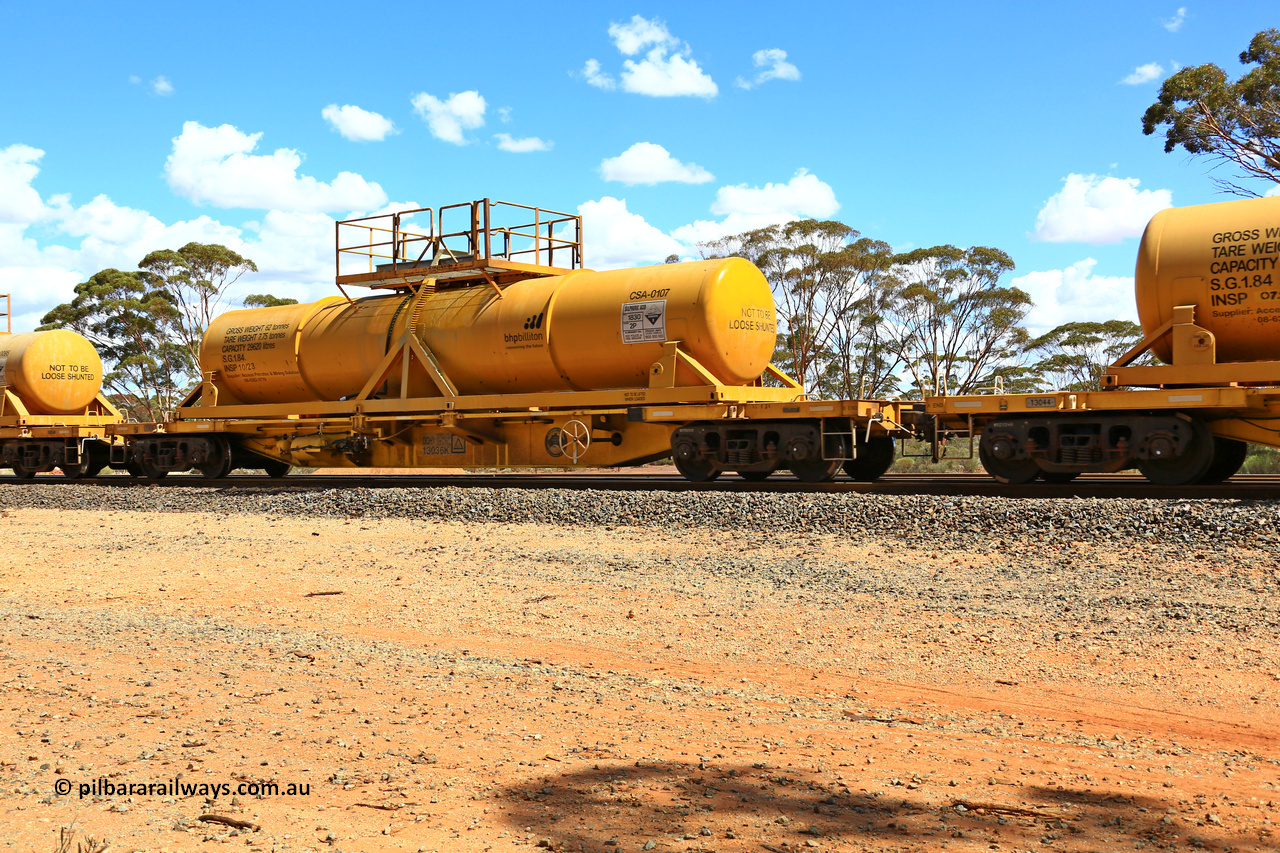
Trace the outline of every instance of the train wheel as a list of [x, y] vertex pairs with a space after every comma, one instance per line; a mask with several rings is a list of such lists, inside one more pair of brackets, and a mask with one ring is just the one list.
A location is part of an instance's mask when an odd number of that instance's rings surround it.
[[1179, 486], [1197, 483], [1209, 470], [1214, 461], [1215, 453], [1215, 444], [1211, 433], [1203, 421], [1194, 420], [1189, 423], [1193, 434], [1183, 454], [1159, 459], [1138, 459], [1137, 465], [1142, 474], [1153, 484], [1167, 486]]
[[208, 459], [197, 467], [205, 478], [214, 479], [222, 478], [228, 475], [232, 469], [232, 455], [229, 442], [225, 437], [219, 436], [211, 439], [212, 451]]
[[1243, 441], [1215, 436], [1213, 440], [1214, 448], [1214, 455], [1213, 460], [1205, 474], [1196, 482], [1200, 484], [1214, 484], [1222, 482], [1238, 472], [1248, 454], [1248, 444]]
[[1040, 471], [1039, 478], [1044, 482], [1050, 484], [1066, 484], [1076, 479], [1081, 472], [1073, 471], [1058, 472]]
[[144, 476], [144, 472], [141, 464], [133, 459], [126, 463], [125, 469], [132, 477], [139, 478]]
[[75, 465], [64, 463], [58, 467], [64, 477], [71, 479], [80, 479], [91, 475], [87, 473], [90, 466], [90, 460], [87, 453], [82, 453], [80, 462]]
[[878, 479], [889, 470], [893, 463], [895, 454], [895, 440], [887, 436], [881, 436], [857, 444], [857, 458], [845, 461], [843, 466], [845, 471], [854, 481], [871, 482]]
[[790, 467], [795, 477], [803, 482], [812, 483], [818, 483], [830, 481], [834, 478], [844, 464], [842, 460], [807, 460], [801, 461], [797, 460], [790, 463]]
[[74, 479], [80, 479], [96, 477], [108, 464], [108, 452], [105, 447], [100, 447], [100, 442], [88, 442], [81, 453], [81, 462], [75, 466], [63, 466], [61, 470], [64, 476]]
[[15, 463], [12, 467], [14, 474], [17, 479], [25, 480], [34, 478], [36, 471], [19, 463]]
[[1036, 462], [1032, 459], [1010, 460], [1000, 459], [988, 452], [985, 443], [980, 441], [979, 446], [979, 459], [987, 473], [999, 482], [1011, 485], [1018, 485], [1030, 483], [1040, 476], [1041, 470]]
[[708, 460], [683, 460], [677, 457], [674, 460], [675, 466], [681, 475], [686, 479], [692, 482], [709, 482], [715, 480], [721, 472]]
[[743, 479], [752, 482], [764, 482], [773, 473], [773, 469], [764, 471], [742, 471], [738, 472]]
[[167, 476], [169, 472], [158, 467], [155, 463], [144, 459], [136, 461], [141, 476], [145, 478], [154, 480], [163, 478]]
[[270, 478], [281, 478], [287, 475], [291, 471], [292, 467], [289, 463], [281, 461], [271, 460], [262, 463], [260, 467]]

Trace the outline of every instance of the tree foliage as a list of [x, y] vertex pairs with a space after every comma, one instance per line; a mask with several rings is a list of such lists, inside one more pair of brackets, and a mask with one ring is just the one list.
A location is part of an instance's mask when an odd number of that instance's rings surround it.
[[[1257, 65], [1235, 81], [1229, 80], [1226, 73], [1214, 63], [1180, 69], [1163, 82], [1157, 102], [1147, 109], [1142, 120], [1144, 134], [1153, 134], [1158, 128], [1165, 127], [1165, 152], [1171, 152], [1180, 146], [1193, 155], [1206, 155], [1219, 161], [1233, 163], [1248, 178], [1280, 183], [1280, 29], [1271, 28], [1257, 33], [1240, 56], [1240, 63]], [[1241, 195], [1254, 196], [1263, 194], [1226, 180], [1216, 179], [1226, 190]]]
[[1060, 325], [1030, 343], [1029, 348], [1042, 356], [1035, 366], [1036, 372], [1049, 388], [1076, 391], [1102, 390], [1101, 379], [1105, 369], [1143, 339], [1141, 327], [1129, 321], [1112, 320], [1104, 322], [1076, 322]]
[[268, 294], [253, 294], [245, 297], [242, 303], [246, 308], [259, 307], [275, 307], [289, 305], [298, 304], [298, 300], [291, 298], [284, 298], [278, 297]]
[[892, 290], [886, 301], [888, 319], [883, 325], [886, 346], [907, 371], [918, 394], [970, 394], [991, 381], [996, 367], [1019, 367], [1031, 337], [1021, 324], [1032, 305], [1029, 295], [1017, 288], [1001, 286], [1000, 278], [1015, 267], [1011, 258], [999, 249], [984, 247], [961, 248], [945, 245], [895, 255], [888, 281]]
[[192, 364], [198, 364], [201, 339], [210, 322], [225, 309], [224, 298], [227, 289], [246, 272], [257, 272], [256, 264], [221, 244], [201, 244], [192, 242], [175, 251], [167, 249], [150, 252], [139, 264], [140, 269], [156, 277], [179, 312], [178, 334], [191, 356]]

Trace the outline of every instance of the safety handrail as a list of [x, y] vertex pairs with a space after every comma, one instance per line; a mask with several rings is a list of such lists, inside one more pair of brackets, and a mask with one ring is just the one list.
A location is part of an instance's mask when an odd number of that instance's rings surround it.
[[[582, 266], [581, 216], [516, 203], [485, 199], [433, 208], [421, 208], [338, 221], [335, 227], [335, 273], [341, 277], [344, 258], [366, 259], [369, 272], [437, 265], [444, 263], [474, 263], [482, 266], [493, 260], [528, 263], [543, 267], [576, 269]], [[459, 212], [463, 213], [464, 223], [452, 228]], [[412, 218], [424, 213], [427, 223], [412, 222]]]

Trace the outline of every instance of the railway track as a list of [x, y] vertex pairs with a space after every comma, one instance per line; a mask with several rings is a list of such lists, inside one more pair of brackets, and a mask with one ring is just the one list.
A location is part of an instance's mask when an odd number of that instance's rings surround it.
[[692, 483], [677, 475], [586, 473], [502, 473], [360, 475], [300, 474], [277, 479], [244, 474], [214, 480], [195, 475], [173, 475], [161, 480], [145, 480], [119, 475], [75, 480], [54, 474], [23, 481], [10, 477], [0, 477], [0, 484], [94, 485], [117, 488], [179, 487], [183, 488], [295, 490], [415, 488], [480, 488], [604, 490], [621, 491], [706, 491], [784, 493], [845, 493], [895, 495], [976, 496], [1019, 498], [1096, 498], [1280, 500], [1280, 475], [1238, 475], [1221, 484], [1179, 487], [1155, 486], [1136, 474], [1086, 474], [1067, 484], [1034, 483], [1016, 486], [1002, 485], [984, 474], [890, 474], [871, 484], [841, 480], [817, 484], [801, 482], [784, 473], [763, 482], [750, 482], [730, 474], [709, 483]]

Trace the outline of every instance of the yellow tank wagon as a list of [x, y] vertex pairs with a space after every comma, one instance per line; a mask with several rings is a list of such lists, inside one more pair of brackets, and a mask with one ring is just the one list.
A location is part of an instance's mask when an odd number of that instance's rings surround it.
[[[1038, 478], [1063, 483], [1083, 472], [1138, 468], [1151, 482], [1166, 485], [1221, 482], [1239, 470], [1251, 442], [1280, 448], [1280, 234], [1280, 196], [1164, 210], [1150, 220], [1139, 248], [1135, 276], [1136, 300], [1145, 339], [1102, 374], [1102, 391], [927, 397], [925, 410], [936, 419], [935, 444], [943, 433], [979, 435], [978, 454], [988, 473], [1004, 483], [1026, 483]], [[1133, 362], [1149, 351], [1164, 364], [1136, 366]]]
[[124, 419], [101, 393], [103, 369], [101, 360], [91, 342], [73, 331], [61, 330], [12, 334], [10, 322], [9, 295], [0, 295], [4, 309], [0, 314], [7, 328], [0, 334], [0, 467], [10, 467], [21, 480], [59, 468], [68, 477], [94, 476], [108, 464], [112, 440], [109, 429]]
[[[579, 217], [483, 199], [472, 203], [337, 223], [339, 295], [313, 303], [228, 312], [214, 321], [204, 339], [200, 358], [204, 381], [167, 424], [126, 426], [135, 462], [150, 477], [193, 467], [217, 477], [234, 467], [252, 467], [283, 475], [292, 466], [423, 468], [568, 468], [634, 465], [672, 455], [679, 470], [690, 480], [709, 480], [728, 470], [759, 480], [787, 468], [803, 480], [826, 481], [843, 468], [858, 479], [874, 479], [888, 469], [910, 405], [889, 401], [811, 401], [799, 385], [769, 363], [777, 338], [775, 306], [767, 280], [754, 265], [736, 258], [609, 271], [582, 269]], [[368, 287], [372, 295], [350, 299], [349, 287]], [[461, 228], [446, 231], [445, 217], [463, 217]], [[352, 257], [369, 268], [351, 271]]]

